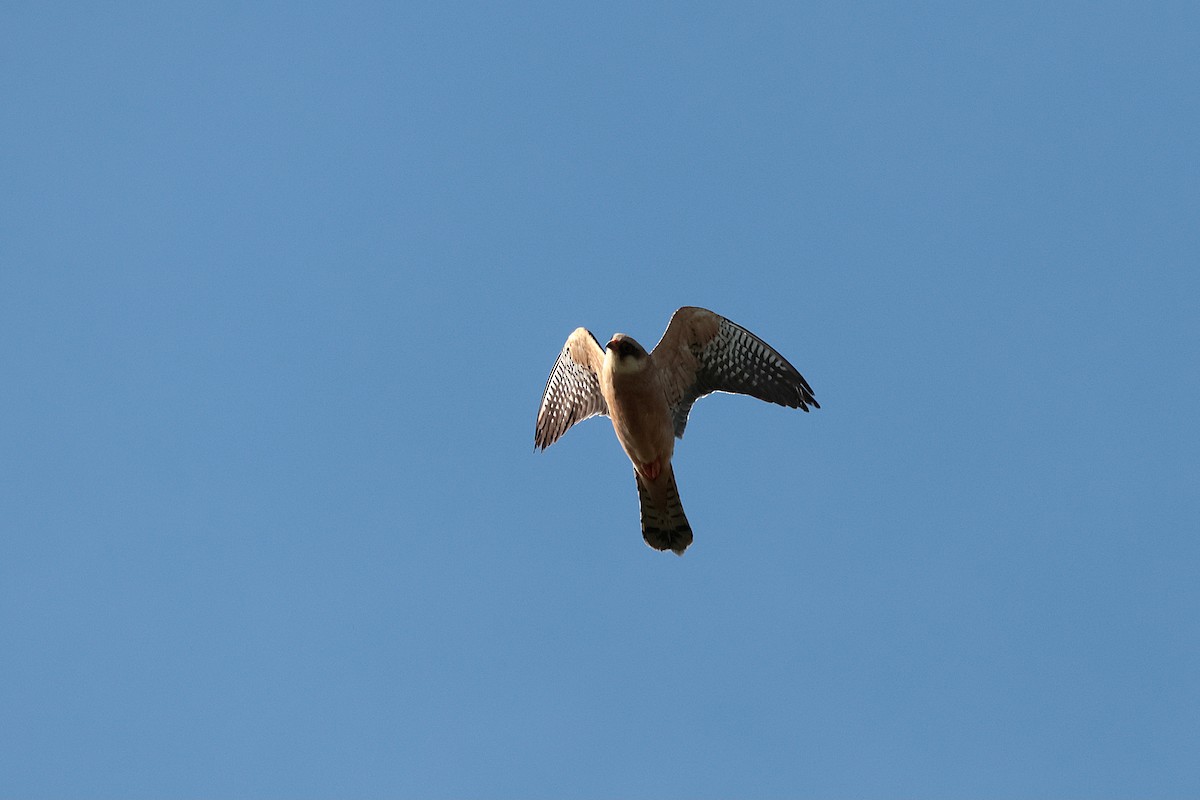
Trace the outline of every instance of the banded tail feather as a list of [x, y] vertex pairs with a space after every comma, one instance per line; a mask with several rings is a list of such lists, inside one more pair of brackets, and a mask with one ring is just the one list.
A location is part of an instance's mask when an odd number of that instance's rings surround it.
[[648, 486], [645, 480], [635, 471], [640, 505], [643, 538], [649, 546], [659, 551], [670, 550], [681, 556], [693, 540], [693, 533], [686, 517], [680, 500], [672, 466], [668, 466], [666, 473], [659, 476], [654, 487]]

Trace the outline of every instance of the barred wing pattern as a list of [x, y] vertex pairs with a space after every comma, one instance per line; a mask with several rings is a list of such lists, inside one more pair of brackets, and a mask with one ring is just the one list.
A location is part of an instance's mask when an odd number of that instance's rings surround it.
[[782, 355], [752, 333], [727, 319], [705, 309], [686, 307], [678, 310], [672, 317], [667, 329], [652, 355], [663, 370], [665, 387], [672, 410], [675, 435], [681, 439], [692, 406], [697, 399], [716, 391], [744, 394], [769, 402], [806, 411], [819, 406], [807, 381]]
[[608, 415], [608, 409], [599, 386], [599, 374], [605, 353], [591, 332], [580, 327], [570, 335], [551, 372], [540, 405], [535, 432], [535, 448], [544, 449], [554, 443], [575, 423], [597, 415]]

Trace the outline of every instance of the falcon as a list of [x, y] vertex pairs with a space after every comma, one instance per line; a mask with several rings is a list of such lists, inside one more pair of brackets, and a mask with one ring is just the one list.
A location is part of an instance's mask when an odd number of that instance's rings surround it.
[[682, 438], [694, 401], [713, 392], [739, 393], [791, 408], [820, 408], [807, 381], [782, 355], [749, 331], [710, 310], [685, 306], [674, 313], [660, 341], [649, 354], [635, 339], [617, 332], [603, 348], [591, 332], [580, 326], [569, 336], [549, 376], [538, 413], [535, 431], [535, 449], [545, 450], [576, 423], [599, 414], [609, 416], [619, 442], [633, 464], [640, 505], [643, 538], [650, 547], [682, 555], [694, 538], [681, 504], [671, 463], [675, 438]]

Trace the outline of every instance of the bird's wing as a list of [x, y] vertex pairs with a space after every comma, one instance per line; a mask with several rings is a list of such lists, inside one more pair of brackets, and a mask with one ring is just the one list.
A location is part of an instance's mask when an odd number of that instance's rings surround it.
[[567, 340], [549, 376], [538, 413], [535, 434], [535, 447], [544, 449], [554, 443], [575, 423], [596, 415], [607, 415], [608, 409], [599, 386], [599, 376], [604, 357], [604, 351], [590, 331], [580, 327], [575, 330]]
[[782, 355], [749, 331], [713, 312], [697, 307], [684, 307], [676, 311], [651, 355], [660, 371], [672, 412], [675, 436], [682, 437], [692, 405], [699, 398], [716, 391], [745, 394], [770, 402], [807, 411], [819, 407], [806, 380]]

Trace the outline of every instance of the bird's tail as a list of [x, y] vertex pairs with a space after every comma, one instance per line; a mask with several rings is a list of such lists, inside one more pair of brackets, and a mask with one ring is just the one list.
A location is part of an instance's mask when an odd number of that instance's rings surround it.
[[640, 504], [643, 537], [648, 545], [657, 550], [671, 550], [681, 556], [693, 540], [693, 534], [680, 501], [673, 471], [673, 465], [668, 464], [666, 470], [649, 486], [644, 478], [635, 471]]

